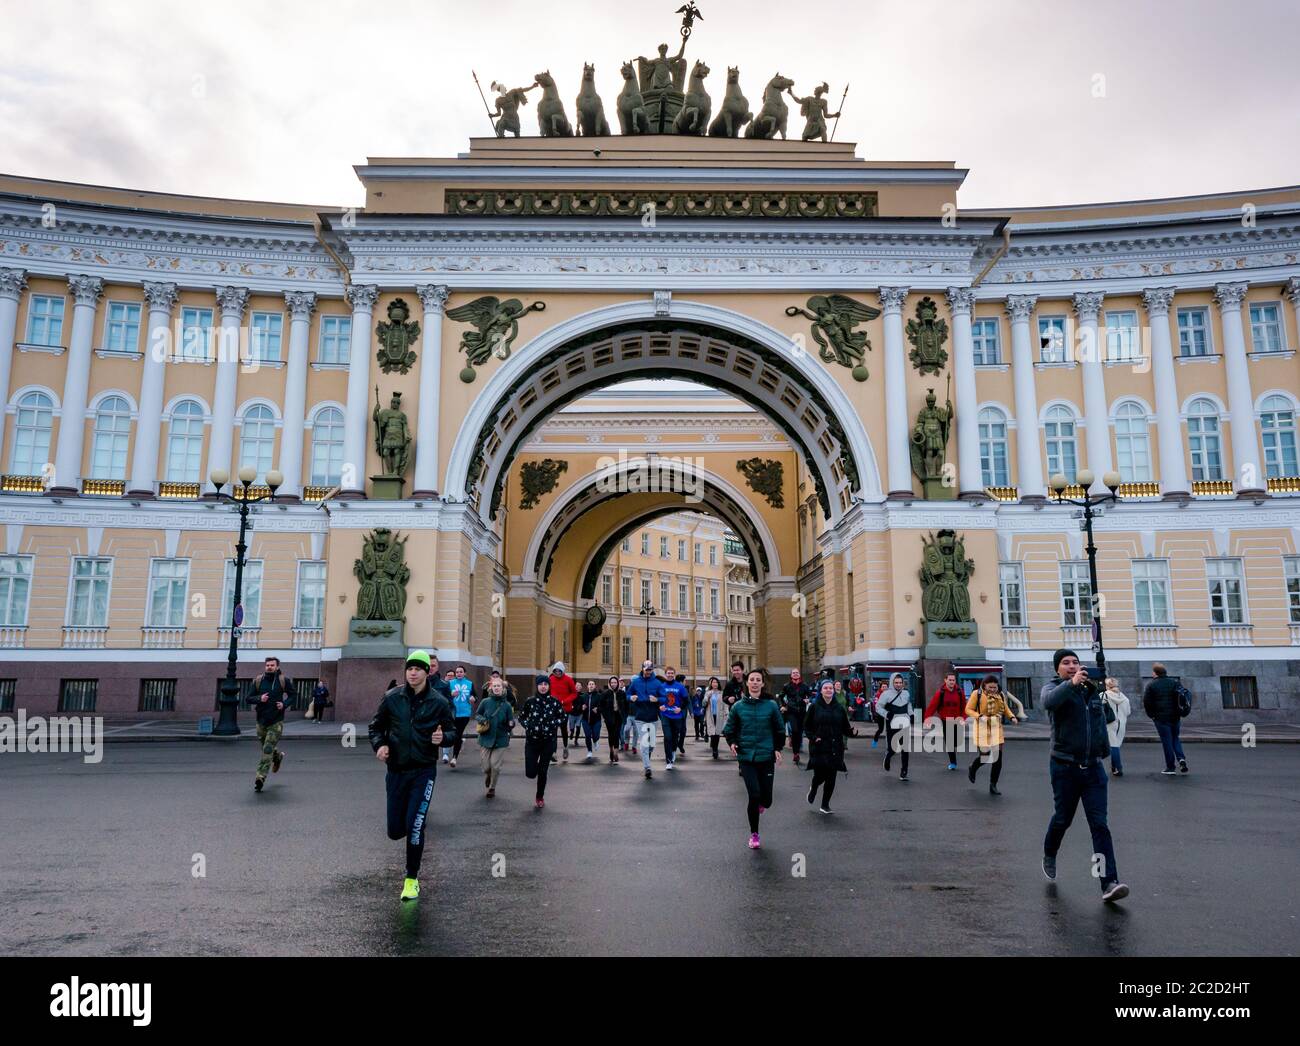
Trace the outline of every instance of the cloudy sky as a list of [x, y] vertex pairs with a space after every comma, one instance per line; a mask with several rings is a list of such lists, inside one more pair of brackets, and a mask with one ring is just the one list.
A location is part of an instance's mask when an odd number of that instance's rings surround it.
[[[526, 86], [538, 70], [551, 70], [571, 113], [583, 62], [592, 60], [612, 123], [621, 62], [677, 38], [679, 0], [494, 0], [188, 0], [0, 0], [0, 172], [192, 194], [337, 205], [362, 202], [352, 166], [370, 156], [450, 156], [467, 149], [467, 137], [492, 133], [471, 76]], [[686, 52], [709, 63], [713, 95], [720, 97], [727, 65], [740, 65], [742, 86], [753, 101], [774, 71], [793, 77], [801, 94], [828, 79], [834, 100], [851, 85], [836, 140], [857, 141], [860, 156], [880, 160], [952, 160], [972, 171], [959, 201], [969, 208], [1087, 202], [1270, 187], [1300, 183], [1300, 87], [1295, 48], [1300, 35], [1300, 2], [1286, 0], [802, 0], [698, 0], [704, 14]], [[524, 131], [536, 133], [535, 106], [524, 110]]]

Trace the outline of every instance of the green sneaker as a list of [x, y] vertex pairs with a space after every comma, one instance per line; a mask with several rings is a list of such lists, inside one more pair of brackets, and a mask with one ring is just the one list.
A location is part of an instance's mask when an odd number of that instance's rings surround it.
[[401, 900], [405, 901], [418, 899], [420, 890], [418, 880], [413, 878], [405, 878], [401, 896]]

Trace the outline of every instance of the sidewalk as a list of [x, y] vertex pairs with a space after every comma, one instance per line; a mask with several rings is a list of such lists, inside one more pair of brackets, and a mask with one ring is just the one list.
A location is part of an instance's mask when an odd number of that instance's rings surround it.
[[[249, 716], [241, 718], [241, 734], [234, 738], [198, 734], [197, 721], [177, 719], [156, 720], [104, 717], [104, 742], [139, 742], [256, 740], [255, 721]], [[346, 726], [352, 725], [359, 745], [365, 743], [368, 723], [318, 722], [296, 718], [286, 721], [284, 735], [286, 739], [337, 741]], [[1241, 744], [1242, 726], [1235, 724], [1202, 725], [1184, 722], [1180, 739], [1186, 742]], [[1256, 723], [1256, 743], [1300, 743], [1300, 725]], [[1043, 719], [1005, 727], [1008, 741], [1047, 741], [1051, 730]], [[1160, 743], [1153, 724], [1147, 719], [1129, 719], [1124, 743]], [[854, 723], [860, 733], [874, 733], [871, 724]]]

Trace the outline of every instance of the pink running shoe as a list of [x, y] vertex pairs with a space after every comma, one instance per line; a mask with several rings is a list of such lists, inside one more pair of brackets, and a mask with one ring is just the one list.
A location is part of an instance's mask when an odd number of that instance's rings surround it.
[[765, 812], [767, 808], [762, 806], [759, 806], [758, 811], [760, 815]]
[[756, 833], [754, 833], [750, 836], [748, 845], [750, 849], [759, 849], [761, 845], [760, 836]]
[[545, 804], [543, 799], [537, 798], [535, 801], [535, 805], [536, 809], [543, 809]]

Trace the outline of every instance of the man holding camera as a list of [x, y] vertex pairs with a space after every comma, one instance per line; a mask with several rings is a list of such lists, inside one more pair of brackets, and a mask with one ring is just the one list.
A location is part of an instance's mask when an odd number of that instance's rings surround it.
[[1102, 759], [1110, 751], [1106, 724], [1114, 715], [1102, 699], [1098, 688], [1073, 650], [1061, 649], [1052, 658], [1057, 678], [1043, 685], [1041, 702], [1051, 721], [1051, 748], [1050, 773], [1055, 809], [1044, 839], [1043, 871], [1049, 882], [1056, 880], [1056, 857], [1065, 834], [1073, 820], [1078, 805], [1082, 803], [1092, 837], [1094, 855], [1105, 862], [1098, 872], [1104, 902], [1118, 901], [1129, 894], [1129, 888], [1118, 879], [1112, 840], [1107, 821], [1107, 775]]

